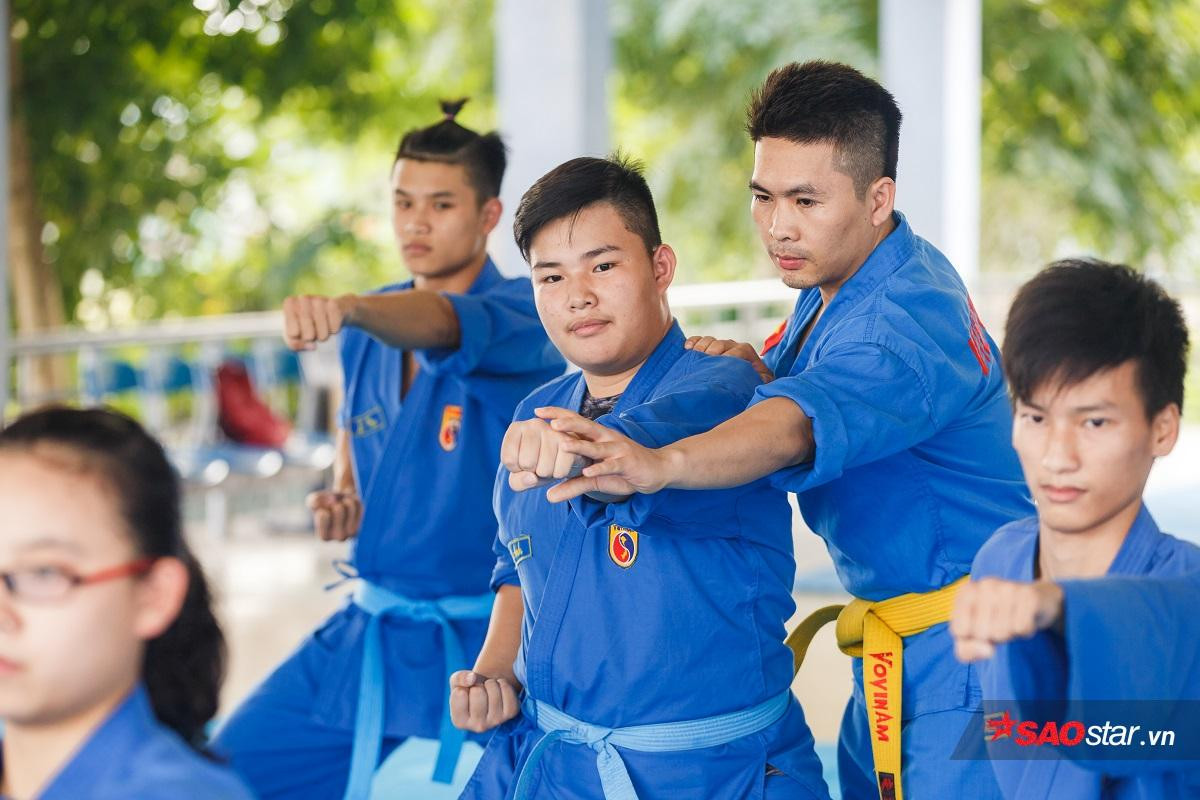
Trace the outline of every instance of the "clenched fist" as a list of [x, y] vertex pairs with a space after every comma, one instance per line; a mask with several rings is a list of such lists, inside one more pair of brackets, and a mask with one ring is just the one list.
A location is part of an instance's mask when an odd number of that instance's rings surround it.
[[958, 590], [949, 626], [955, 641], [955, 656], [964, 663], [991, 658], [995, 653], [995, 646], [1019, 638], [1029, 638], [1039, 631], [1056, 626], [1061, 622], [1063, 603], [1063, 590], [1057, 583], [1044, 580], [1031, 582], [1013, 581], [989, 577], [966, 583]]
[[477, 733], [483, 733], [516, 716], [521, 710], [514, 685], [506, 678], [490, 678], [469, 670], [454, 672], [450, 677], [450, 705], [451, 721], [457, 728]]
[[509, 472], [509, 486], [515, 491], [522, 491], [579, 474], [585, 462], [581, 457], [563, 450], [563, 446], [574, 437], [570, 434], [554, 430], [546, 421], [539, 418], [511, 423], [502, 441], [500, 461]]
[[356, 295], [343, 295], [335, 298], [317, 295], [296, 295], [286, 298], [283, 304], [284, 324], [284, 340], [289, 348], [296, 351], [315, 349], [316, 345], [337, 334], [345, 324], [356, 299]]
[[361, 520], [363, 507], [360, 499], [356, 493], [321, 490], [309, 494], [306, 498], [306, 505], [312, 513], [317, 536], [323, 541], [342, 541], [352, 538], [357, 534]]

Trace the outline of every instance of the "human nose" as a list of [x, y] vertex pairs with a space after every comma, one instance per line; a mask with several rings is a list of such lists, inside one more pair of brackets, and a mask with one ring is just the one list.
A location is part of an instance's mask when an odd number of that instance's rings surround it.
[[774, 202], [772, 206], [769, 229], [769, 233], [774, 240], [781, 242], [791, 242], [798, 241], [800, 237], [799, 214], [790, 202]]
[[585, 310], [594, 306], [597, 299], [590, 282], [587, 278], [572, 280], [568, 285], [568, 300], [569, 308], [573, 311]]
[[20, 618], [13, 602], [14, 598], [9, 577], [5, 575], [0, 583], [4, 587], [0, 592], [0, 632], [9, 633], [16, 633], [20, 627]]
[[1043, 467], [1051, 473], [1065, 473], [1077, 469], [1079, 464], [1077, 444], [1074, 430], [1068, 425], [1051, 424], [1045, 437], [1041, 461]]
[[430, 229], [430, 214], [424, 204], [419, 204], [402, 211], [400, 221], [403, 232], [410, 234], [419, 234], [428, 233]]

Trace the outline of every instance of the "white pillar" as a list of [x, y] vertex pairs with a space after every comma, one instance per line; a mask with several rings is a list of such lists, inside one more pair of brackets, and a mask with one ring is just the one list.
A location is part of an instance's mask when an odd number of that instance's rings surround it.
[[10, 60], [8, 31], [10, 30], [8, 0], [0, 0], [0, 425], [5, 422], [5, 414], [10, 394], [10, 334], [8, 277], [8, 237], [10, 172], [9, 161], [9, 106]]
[[605, 156], [609, 147], [606, 80], [612, 56], [606, 0], [498, 0], [495, 13], [496, 49], [496, 85], [501, 131], [509, 148], [509, 164], [501, 192], [506, 212], [490, 240], [490, 250], [504, 273], [512, 275], [529, 274], [512, 238], [512, 216], [522, 195], [537, 178], [563, 161], [582, 155]]
[[958, 269], [968, 286], [976, 285], [979, 272], [979, 246], [981, 30], [981, 0], [880, 0], [880, 44], [883, 84], [895, 95], [903, 115], [899, 151], [897, 207], [907, 216], [915, 231], [941, 249]]

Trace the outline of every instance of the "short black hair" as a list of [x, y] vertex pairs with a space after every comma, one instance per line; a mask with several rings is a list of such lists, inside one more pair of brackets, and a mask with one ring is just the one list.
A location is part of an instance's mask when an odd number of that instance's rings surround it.
[[802, 63], [794, 62], [775, 69], [752, 96], [748, 106], [746, 128], [755, 143], [763, 138], [779, 138], [800, 144], [827, 142], [834, 146], [839, 169], [850, 176], [860, 197], [864, 195], [870, 184], [881, 177], [896, 178], [901, 113], [893, 96], [879, 84], [848, 65], [816, 60]]
[[524, 194], [515, 213], [514, 236], [523, 257], [528, 261], [532, 241], [536, 234], [548, 224], [567, 216], [575, 217], [585, 208], [600, 203], [612, 204], [626, 228], [640, 237], [650, 253], [662, 243], [657, 214], [651, 192], [642, 173], [642, 164], [619, 153], [608, 158], [582, 157], [565, 162], [544, 175]]
[[1007, 318], [1003, 350], [1005, 368], [1013, 401], [1029, 402], [1034, 392], [1049, 383], [1067, 387], [1133, 359], [1137, 366], [1137, 379], [1147, 418], [1152, 418], [1171, 402], [1182, 408], [1188, 348], [1188, 331], [1179, 303], [1170, 297], [1159, 284], [1127, 266], [1091, 259], [1067, 259], [1054, 262], [1020, 288]]
[[454, 118], [469, 99], [439, 101], [444, 117], [442, 121], [428, 127], [411, 130], [402, 137], [393, 163], [402, 159], [463, 165], [481, 204], [491, 198], [498, 197], [507, 163], [506, 147], [496, 131], [482, 135], [459, 124]]

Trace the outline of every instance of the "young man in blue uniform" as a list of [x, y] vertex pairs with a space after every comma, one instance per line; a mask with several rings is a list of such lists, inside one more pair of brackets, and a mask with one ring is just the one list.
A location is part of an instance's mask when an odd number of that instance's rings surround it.
[[[653, 448], [563, 419], [553, 425], [584, 438], [568, 445], [570, 452], [598, 460], [579, 477], [551, 491], [551, 500], [567, 499], [600, 483], [615, 491], [657, 492], [661, 490], [737, 486], [769, 475], [774, 486], [794, 492], [806, 522], [825, 541], [844, 587], [858, 598], [839, 618], [839, 645], [854, 658], [854, 692], [844, 716], [839, 751], [839, 774], [844, 798], [997, 797], [998, 789], [987, 765], [949, 759], [980, 698], [975, 670], [955, 661], [947, 625], [951, 592], [994, 527], [1030, 513], [1029, 499], [1008, 439], [1011, 421], [998, 350], [984, 329], [953, 266], [893, 209], [900, 113], [889, 92], [845, 65], [811, 62], [784, 66], [771, 74], [749, 104], [748, 131], [755, 144], [750, 207], [764, 245], [787, 285], [801, 290], [794, 311], [760, 361], [747, 346], [707, 339], [692, 343], [700, 350], [745, 357], [772, 380], [757, 390], [748, 410], [707, 433]], [[793, 646], [802, 653], [816, 627], [804, 625]]]
[[828, 796], [803, 713], [790, 691], [793, 658], [783, 642], [785, 621], [795, 608], [789, 592], [794, 571], [786, 497], [762, 480], [731, 490], [617, 497], [601, 488], [564, 504], [547, 502], [546, 487], [579, 467], [561, 448], [570, 437], [556, 432], [534, 414], [541, 406], [561, 406], [649, 445], [661, 445], [709, 428], [742, 410], [761, 380], [747, 363], [688, 351], [666, 301], [676, 256], [661, 240], [650, 190], [636, 168], [620, 161], [581, 158], [563, 164], [540, 179], [523, 198], [515, 220], [516, 240], [532, 267], [538, 313], [553, 342], [581, 371], [542, 386], [520, 404], [504, 441], [494, 503], [500, 523], [495, 573], [496, 613], [475, 669], [452, 676], [450, 703], [455, 724], [479, 733], [499, 726], [463, 795], [464, 799], [553, 798], [632, 800], [637, 797], [820, 798]]
[[286, 341], [299, 350], [340, 332], [345, 391], [333, 488], [308, 497], [319, 536], [328, 539], [356, 538], [351, 564], [359, 582], [353, 598], [284, 662], [229, 720], [215, 743], [262, 797], [364, 798], [378, 762], [408, 735], [442, 739], [433, 779], [450, 782], [463, 736], [449, 722], [444, 688], [448, 673], [472, 663], [484, 636], [492, 599], [488, 588], [496, 523], [488, 505], [502, 437], [516, 403], [532, 388], [561, 373], [565, 365], [537, 321], [529, 279], [504, 279], [486, 253], [486, 238], [500, 216], [499, 188], [505, 164], [504, 148], [497, 134], [479, 135], [454, 122], [459, 104], [445, 106], [446, 120], [408, 134], [402, 140], [392, 172], [394, 233], [413, 279], [367, 295], [289, 298], [285, 305]]
[[[1038, 515], [1003, 526], [981, 549], [972, 568], [972, 581], [957, 596], [951, 627], [960, 659], [980, 663], [986, 711], [1037, 723], [1078, 719], [1085, 727], [1131, 711], [1139, 717], [1111, 721], [1153, 728], [1170, 717], [1176, 700], [1200, 700], [1200, 667], [1193, 611], [1200, 594], [1200, 548], [1160, 531], [1141, 498], [1153, 462], [1171, 452], [1179, 432], [1188, 336], [1180, 307], [1158, 285], [1126, 267], [1095, 261], [1058, 261], [1027, 283], [1016, 296], [1006, 327], [1006, 359], [1015, 412], [1012, 439], [1037, 506]], [[1129, 760], [1115, 749], [1060, 748], [1053, 759], [1029, 746], [1014, 746], [1012, 734], [994, 740], [992, 765], [1007, 798], [1192, 798], [1200, 796], [1200, 762]]]

